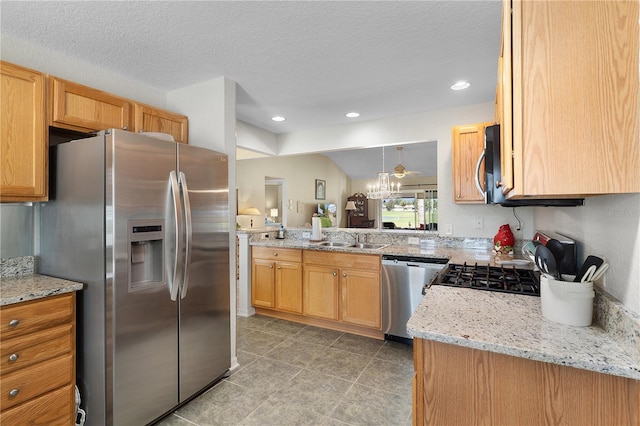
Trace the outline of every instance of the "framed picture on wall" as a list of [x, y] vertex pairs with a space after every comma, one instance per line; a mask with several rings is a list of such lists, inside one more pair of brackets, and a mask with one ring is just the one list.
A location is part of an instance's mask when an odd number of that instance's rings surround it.
[[315, 199], [318, 200], [325, 200], [326, 196], [326, 181], [324, 180], [316, 179], [315, 182]]

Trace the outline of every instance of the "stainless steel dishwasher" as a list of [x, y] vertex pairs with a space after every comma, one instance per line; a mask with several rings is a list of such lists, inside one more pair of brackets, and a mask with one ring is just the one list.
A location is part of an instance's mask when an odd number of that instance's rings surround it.
[[421, 299], [423, 286], [431, 281], [436, 274], [442, 270], [448, 259], [444, 258], [437, 258], [410, 256], [383, 255], [382, 260], [382, 302], [383, 306], [382, 319], [382, 325], [385, 339], [398, 341], [411, 344], [412, 340], [406, 330], [406, 323], [415, 310]]

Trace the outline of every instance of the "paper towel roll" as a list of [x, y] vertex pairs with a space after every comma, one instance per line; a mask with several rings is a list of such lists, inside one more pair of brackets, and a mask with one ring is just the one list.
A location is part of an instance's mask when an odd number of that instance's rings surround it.
[[312, 235], [311, 239], [314, 240], [321, 240], [322, 238], [322, 228], [321, 219], [318, 217], [313, 217], [312, 220]]

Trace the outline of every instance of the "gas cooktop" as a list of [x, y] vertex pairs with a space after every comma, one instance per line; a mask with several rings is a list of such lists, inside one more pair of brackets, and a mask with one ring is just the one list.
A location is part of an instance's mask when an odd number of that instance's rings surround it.
[[431, 280], [425, 287], [427, 288], [433, 285], [442, 285], [490, 291], [538, 296], [540, 295], [539, 279], [537, 275], [531, 270], [521, 268], [502, 266], [498, 267], [485, 265], [470, 265], [466, 264], [450, 264]]

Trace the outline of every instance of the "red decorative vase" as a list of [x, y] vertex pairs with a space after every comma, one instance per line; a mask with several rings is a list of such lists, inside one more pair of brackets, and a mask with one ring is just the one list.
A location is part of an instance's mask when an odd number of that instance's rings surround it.
[[508, 253], [512, 251], [515, 243], [515, 239], [509, 225], [506, 224], [499, 227], [498, 233], [494, 237], [494, 248], [497, 252], [501, 252]]

